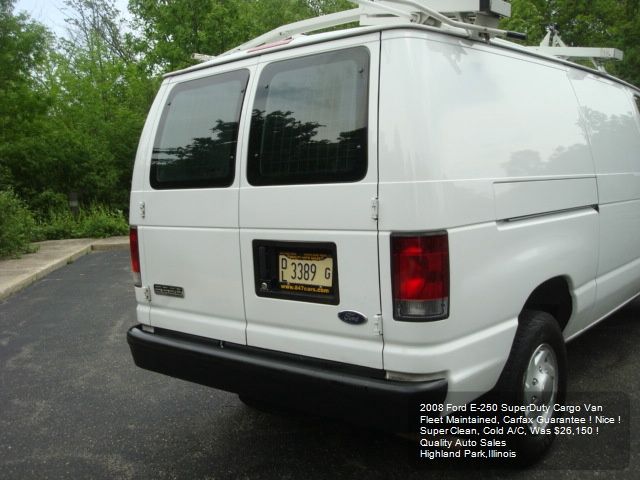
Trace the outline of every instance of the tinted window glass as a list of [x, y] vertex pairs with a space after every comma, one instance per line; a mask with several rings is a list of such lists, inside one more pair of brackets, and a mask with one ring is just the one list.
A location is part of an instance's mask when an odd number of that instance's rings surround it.
[[233, 184], [235, 169], [235, 159], [240, 112], [249, 75], [248, 71], [242, 70], [187, 82], [174, 87], [165, 106], [154, 145], [151, 165], [150, 182], [152, 187], [157, 189], [223, 187]]
[[267, 185], [358, 181], [363, 178], [367, 169], [367, 112], [369, 55], [366, 48], [360, 47], [273, 63], [265, 67], [260, 78], [252, 116], [248, 164], [248, 181], [254, 185]]

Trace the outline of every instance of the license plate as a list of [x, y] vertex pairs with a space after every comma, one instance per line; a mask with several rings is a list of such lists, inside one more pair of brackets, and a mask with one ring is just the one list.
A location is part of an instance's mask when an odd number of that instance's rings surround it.
[[301, 242], [264, 240], [256, 239], [252, 241], [253, 251], [255, 291], [256, 296], [281, 299], [292, 301], [339, 305], [339, 272], [337, 251], [336, 244], [329, 242]]
[[332, 287], [333, 282], [334, 264], [332, 256], [322, 253], [317, 253], [307, 252], [303, 253], [285, 252], [280, 252], [278, 256], [279, 283], [281, 288], [287, 290], [289, 285], [294, 289], [299, 290], [300, 288], [294, 286], [302, 286], [302, 290], [307, 290], [305, 287], [311, 292], [318, 289], [317, 293], [330, 293], [326, 288]]

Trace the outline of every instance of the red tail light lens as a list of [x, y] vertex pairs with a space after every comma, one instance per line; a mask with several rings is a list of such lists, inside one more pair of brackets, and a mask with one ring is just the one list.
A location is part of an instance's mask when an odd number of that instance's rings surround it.
[[415, 321], [425, 321], [441, 319], [448, 317], [449, 311], [449, 257], [448, 238], [446, 233], [435, 235], [417, 235], [413, 236], [395, 235], [391, 237], [392, 282], [394, 318], [398, 320]]
[[129, 236], [130, 244], [131, 264], [134, 282], [135, 286], [139, 287], [142, 285], [141, 280], [140, 258], [139, 255], [138, 232], [136, 227], [130, 227], [130, 231]]

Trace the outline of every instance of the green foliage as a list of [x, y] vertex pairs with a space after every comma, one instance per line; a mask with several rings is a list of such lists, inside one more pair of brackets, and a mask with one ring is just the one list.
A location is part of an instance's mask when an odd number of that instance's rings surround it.
[[545, 29], [546, 25], [545, 23], [544, 12], [540, 10], [540, 6], [539, 2], [534, 2], [530, 0], [512, 0], [512, 13], [511, 18], [503, 19], [501, 23], [501, 28], [523, 33], [527, 34], [527, 43], [531, 45], [538, 45], [546, 33]]
[[10, 186], [37, 212], [43, 211], [42, 191], [57, 194], [57, 201], [75, 191], [84, 204], [96, 202], [122, 209], [127, 207], [131, 173], [140, 132], [158, 83], [157, 78], [151, 78], [137, 58], [129, 36], [123, 33], [123, 24], [111, 0], [67, 0], [72, 38], [54, 41], [52, 35], [43, 27], [22, 14], [14, 15], [11, 0], [0, 0], [0, 118], [0, 186]]
[[23, 253], [28, 253], [34, 251], [30, 244], [33, 232], [35, 226], [35, 222], [32, 215], [23, 202], [16, 196], [12, 190], [0, 190], [0, 258], [12, 256], [18, 256]]
[[356, 5], [347, 0], [174, 0], [170, 2], [159, 2], [155, 0], [129, 0], [129, 8], [135, 17], [137, 26], [144, 35], [138, 45], [151, 69], [173, 70], [194, 64], [190, 56], [194, 53], [217, 55], [281, 25], [323, 14], [354, 8]]
[[57, 159], [59, 185], [56, 190], [64, 193], [77, 192], [84, 203], [99, 202], [123, 208], [127, 206], [131, 174], [139, 137], [147, 112], [158, 85], [137, 62], [132, 44], [123, 31], [123, 23], [110, 0], [67, 0], [67, 5], [74, 13], [69, 23], [73, 33], [72, 40], [60, 40], [59, 49], [54, 55], [54, 66], [51, 71], [49, 86], [58, 99], [54, 118], [60, 154]]
[[3, 187], [12, 186], [19, 195], [30, 186], [33, 175], [32, 168], [38, 168], [40, 159], [48, 148], [43, 141], [47, 130], [47, 111], [52, 101], [43, 84], [44, 69], [51, 46], [52, 36], [43, 26], [30, 20], [26, 15], [12, 15], [13, 1], [0, 0], [0, 170], [0, 183]]
[[59, 211], [68, 210], [69, 207], [67, 197], [64, 195], [50, 190], [46, 190], [37, 194], [31, 199], [30, 206], [31, 210], [35, 215], [37, 219], [41, 219], [47, 217], [51, 211]]
[[52, 210], [38, 223], [34, 235], [37, 240], [49, 240], [69, 238], [102, 238], [112, 236], [124, 235], [128, 233], [129, 227], [122, 211], [110, 209], [100, 205], [93, 205], [88, 208], [80, 210], [77, 215], [72, 214], [68, 209]]
[[121, 210], [112, 210], [102, 206], [94, 205], [87, 210], [81, 210], [78, 216], [79, 234], [82, 237], [98, 237], [102, 238], [112, 236], [127, 235], [129, 231], [129, 226]]
[[60, 210], [61, 211], [52, 210], [40, 220], [34, 232], [34, 240], [38, 241], [71, 238], [81, 238], [82, 236], [77, 233], [77, 228], [76, 221], [70, 211]]

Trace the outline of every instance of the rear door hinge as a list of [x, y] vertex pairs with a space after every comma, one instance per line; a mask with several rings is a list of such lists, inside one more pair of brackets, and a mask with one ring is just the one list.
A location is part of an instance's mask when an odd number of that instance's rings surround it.
[[381, 314], [375, 314], [373, 318], [373, 330], [375, 335], [383, 335], [383, 318]]
[[139, 210], [141, 218], [144, 219], [146, 216], [146, 205], [144, 201], [143, 201], [139, 203]]
[[146, 286], [145, 288], [144, 286], [144, 295], [146, 300], [150, 303], [152, 298], [151, 296], [151, 292], [150, 287]]
[[379, 202], [377, 197], [371, 199], [371, 218], [374, 220], [378, 220], [379, 214]]

